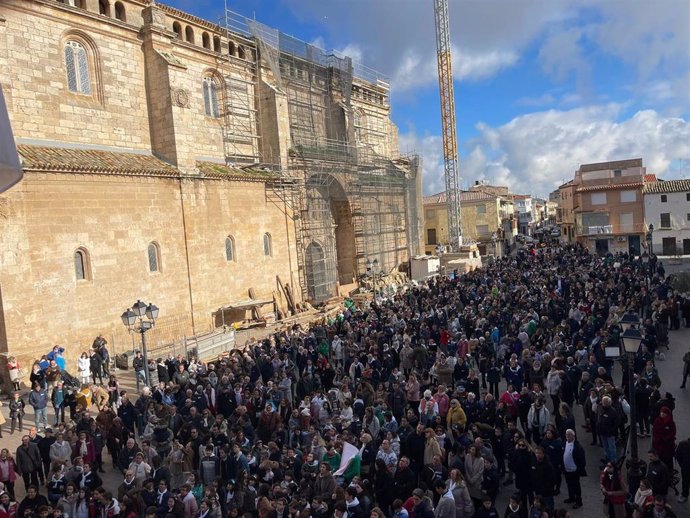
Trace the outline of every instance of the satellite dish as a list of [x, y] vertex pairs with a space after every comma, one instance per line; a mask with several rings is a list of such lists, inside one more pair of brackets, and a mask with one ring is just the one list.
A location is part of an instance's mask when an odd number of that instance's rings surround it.
[[0, 89], [0, 193], [8, 189], [20, 181], [23, 176], [18, 154], [16, 148], [13, 134], [1, 86]]

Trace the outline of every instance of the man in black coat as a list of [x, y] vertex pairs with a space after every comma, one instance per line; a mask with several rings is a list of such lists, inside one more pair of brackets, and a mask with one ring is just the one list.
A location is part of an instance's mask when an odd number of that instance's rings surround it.
[[416, 432], [409, 435], [407, 439], [406, 451], [410, 458], [411, 462], [411, 469], [419, 473], [424, 469], [424, 454], [426, 438], [424, 432], [426, 426], [419, 424], [417, 427]]
[[660, 460], [656, 450], [649, 450], [648, 455], [648, 462], [646, 476], [650, 483], [650, 486], [655, 496], [660, 495], [666, 497], [669, 488], [672, 481], [672, 474], [670, 474], [668, 468], [664, 462]]
[[37, 445], [31, 441], [29, 435], [22, 436], [22, 444], [18, 447], [15, 458], [17, 473], [23, 477], [25, 488], [27, 492], [30, 485], [39, 486], [39, 475], [42, 469], [42, 461], [39, 449]]
[[393, 481], [393, 486], [395, 497], [405, 500], [411, 495], [413, 490], [417, 484], [417, 478], [414, 472], [410, 468], [410, 461], [408, 457], [402, 456], [398, 463], [398, 468], [395, 473]]
[[539, 446], [534, 449], [534, 455], [531, 470], [531, 482], [535, 495], [541, 496], [544, 503], [548, 509], [554, 509], [554, 494], [555, 488], [554, 484], [555, 476], [555, 469], [549, 460], [546, 456], [543, 448]]
[[568, 498], [563, 503], [572, 503], [574, 509], [582, 508], [582, 493], [580, 481], [580, 477], [586, 476], [586, 459], [584, 449], [576, 439], [575, 430], [569, 429], [565, 432], [566, 441], [563, 445], [563, 469], [568, 491]]
[[686, 439], [678, 443], [675, 454], [675, 458], [679, 465], [682, 477], [682, 488], [681, 495], [678, 499], [679, 502], [685, 502], [688, 498], [690, 487], [690, 439]]

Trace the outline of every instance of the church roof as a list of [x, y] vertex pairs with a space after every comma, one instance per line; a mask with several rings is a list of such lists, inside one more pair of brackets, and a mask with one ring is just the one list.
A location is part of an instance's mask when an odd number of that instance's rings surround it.
[[281, 178], [280, 174], [274, 171], [255, 168], [236, 168], [217, 163], [204, 161], [197, 161], [196, 165], [199, 171], [204, 177], [220, 179], [254, 180], [270, 182]]
[[26, 170], [57, 172], [122, 174], [127, 175], [150, 175], [175, 177], [180, 175], [177, 168], [151, 155], [145, 154], [86, 149], [80, 149], [22, 144], [18, 144], [17, 149], [22, 161], [22, 167]]
[[[17, 148], [24, 170], [54, 172], [155, 176], [178, 177], [182, 174], [178, 168], [150, 154], [146, 154], [78, 148], [69, 148], [27, 144], [19, 144]], [[249, 168], [234, 168], [221, 164], [205, 161], [196, 161], [197, 173], [199, 177], [214, 179], [272, 182], [281, 178], [279, 173], [268, 170]]]

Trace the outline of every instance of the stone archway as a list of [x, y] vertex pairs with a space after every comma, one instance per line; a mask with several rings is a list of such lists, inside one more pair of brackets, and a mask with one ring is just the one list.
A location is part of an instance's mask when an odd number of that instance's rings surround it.
[[[337, 294], [336, 289], [337, 284], [343, 285], [352, 283], [356, 278], [354, 231], [350, 206], [345, 190], [340, 182], [331, 174], [318, 173], [311, 176], [307, 182], [307, 208], [305, 221], [303, 221], [306, 237], [303, 243], [305, 247], [305, 277], [307, 281], [307, 292], [310, 299], [319, 302]], [[310, 274], [310, 260], [312, 265], [319, 264], [323, 267], [323, 279], [318, 279], [313, 268]], [[311, 246], [316, 242], [324, 258], [313, 262], [318, 249]]]

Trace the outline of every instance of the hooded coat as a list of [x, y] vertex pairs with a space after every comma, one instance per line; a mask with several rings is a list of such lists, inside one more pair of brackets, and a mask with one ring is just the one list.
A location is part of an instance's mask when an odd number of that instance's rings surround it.
[[666, 459], [673, 458], [676, 446], [676, 426], [671, 411], [668, 407], [662, 407], [660, 414], [654, 421], [652, 432], [652, 448], [656, 450], [661, 459]]

